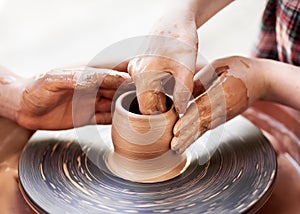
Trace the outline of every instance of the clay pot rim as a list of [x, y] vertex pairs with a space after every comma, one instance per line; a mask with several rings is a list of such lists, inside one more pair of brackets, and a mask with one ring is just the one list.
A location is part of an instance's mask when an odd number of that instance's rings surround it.
[[128, 96], [129, 95], [135, 93], [136, 95], [136, 91], [134, 90], [131, 91], [128, 91], [124, 93], [117, 98], [116, 105], [114, 106], [120, 106], [120, 108], [115, 107], [115, 111], [119, 111], [121, 113], [125, 115], [130, 115], [135, 117], [139, 119], [147, 119], [151, 118], [151, 120], [156, 119], [161, 119], [162, 116], [167, 117], [166, 115], [171, 114], [174, 109], [174, 104], [172, 99], [167, 95], [166, 96], [171, 99], [172, 105], [169, 109], [169, 110], [163, 113], [157, 114], [147, 115], [137, 114], [133, 113], [128, 110], [125, 109], [121, 102], [123, 101], [124, 97]]

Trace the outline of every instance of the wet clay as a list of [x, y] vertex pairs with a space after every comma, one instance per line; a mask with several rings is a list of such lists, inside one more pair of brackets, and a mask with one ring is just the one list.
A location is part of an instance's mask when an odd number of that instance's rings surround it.
[[[202, 85], [196, 80], [197, 85], [203, 89], [203, 86], [208, 87], [206, 91], [196, 98], [195, 102], [190, 105], [186, 113], [176, 124], [174, 128], [174, 138], [171, 144], [173, 150], [179, 153], [181, 153], [199, 137], [207, 131], [220, 125], [231, 119], [246, 110], [249, 105], [249, 99], [248, 95], [249, 91], [243, 77], [238, 77], [229, 71], [230, 67], [227, 65], [219, 67], [212, 71], [209, 66], [206, 75], [206, 79], [204, 85]], [[198, 80], [202, 77], [197, 76]]]
[[[240, 79], [233, 76], [226, 76], [226, 72], [223, 72], [220, 77], [216, 79], [208, 90], [195, 100], [198, 107], [198, 112], [200, 119], [200, 134], [202, 134], [208, 130], [214, 128], [219, 125], [219, 124], [231, 119], [235, 116], [241, 113], [246, 110], [249, 104], [248, 101], [248, 91], [246, 86], [244, 82]], [[224, 68], [221, 69], [224, 71]]]
[[112, 138], [116, 152], [125, 157], [131, 159], [149, 159], [158, 157], [169, 150], [170, 146], [169, 144], [173, 136], [172, 131], [178, 116], [174, 109], [174, 107], [171, 103], [170, 98], [168, 99], [169, 109], [166, 113], [151, 115], [143, 115], [138, 112], [138, 104], [136, 100], [136, 96], [134, 92], [129, 92], [119, 97], [117, 101], [113, 118], [112, 131]]
[[178, 155], [170, 150], [155, 158], [139, 160], [127, 158], [115, 152], [114, 153], [110, 153], [107, 159], [107, 165], [114, 174], [120, 177], [128, 180], [141, 182], [144, 183], [153, 183], [168, 180], [177, 176], [181, 173], [188, 164], [186, 158], [182, 155]]
[[173, 127], [178, 118], [178, 117], [171, 99], [167, 96], [167, 106], [169, 107], [167, 112], [161, 114], [149, 115], [142, 115], [139, 111], [135, 92], [131, 91], [120, 96], [117, 101], [113, 118], [112, 129], [112, 139], [114, 146], [114, 150], [116, 154], [111, 155], [108, 159], [108, 166], [114, 174], [129, 180], [141, 182], [155, 182], [169, 179], [179, 174], [185, 165], [186, 159], [184, 155], [178, 155], [170, 150], [170, 143], [173, 136]]
[[[206, 72], [208, 76], [203, 77], [207, 79], [202, 83], [203, 79], [196, 79], [195, 84], [195, 88], [193, 94], [198, 97], [196, 99], [196, 104], [198, 108], [199, 126], [200, 129], [199, 132], [200, 135], [204, 133], [208, 130], [214, 128], [224, 122], [231, 119], [244, 111], [248, 108], [250, 104], [249, 97], [249, 91], [247, 87], [246, 82], [243, 76], [239, 77], [232, 73], [230, 73], [230, 66], [226, 64], [225, 65], [217, 67], [212, 70], [210, 68]], [[243, 65], [247, 68], [249, 68], [248, 64], [242, 60], [240, 60]]]

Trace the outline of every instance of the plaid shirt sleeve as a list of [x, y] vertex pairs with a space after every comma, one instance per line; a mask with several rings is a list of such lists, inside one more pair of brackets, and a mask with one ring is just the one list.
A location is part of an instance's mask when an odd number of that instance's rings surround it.
[[261, 30], [255, 50], [253, 52], [253, 56], [263, 58], [267, 58], [277, 60], [288, 63], [296, 65], [300, 65], [300, 0], [269, 0], [266, 6], [265, 10], [263, 14], [261, 26]]

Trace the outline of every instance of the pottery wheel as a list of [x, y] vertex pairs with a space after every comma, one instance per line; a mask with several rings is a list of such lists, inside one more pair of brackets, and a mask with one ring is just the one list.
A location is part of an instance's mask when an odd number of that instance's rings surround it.
[[82, 127], [82, 132], [87, 132], [86, 137], [87, 145], [85, 146], [78, 142], [73, 130], [53, 132], [45, 131], [38, 131], [28, 143], [20, 158], [19, 165], [19, 171], [20, 187], [24, 197], [34, 210], [38, 212], [57, 213], [186, 213], [238, 213], [255, 212], [267, 200], [271, 193], [277, 170], [276, 156], [272, 147], [258, 129], [244, 118], [240, 116], [227, 123], [223, 128], [221, 142], [213, 152], [203, 146], [205, 136], [200, 138], [187, 152], [190, 162], [183, 173], [173, 179], [153, 184], [131, 182], [113, 175], [106, 166], [105, 162], [107, 156], [112, 150], [109, 134], [110, 126], [97, 127], [106, 137], [107, 141], [100, 143], [88, 133], [91, 127]]

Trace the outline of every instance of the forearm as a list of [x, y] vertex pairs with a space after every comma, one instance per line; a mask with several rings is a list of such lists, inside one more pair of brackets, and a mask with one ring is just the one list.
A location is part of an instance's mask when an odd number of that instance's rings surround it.
[[20, 102], [22, 94], [23, 88], [22, 84], [24, 79], [22, 77], [18, 76], [15, 74], [0, 66], [0, 116], [16, 121], [17, 117], [17, 113], [20, 108]]
[[186, 2], [188, 2], [190, 9], [193, 13], [195, 18], [197, 28], [201, 27], [202, 25], [218, 12], [232, 2], [234, 1], [232, 0], [190, 0]]
[[196, 47], [195, 41], [197, 40], [196, 30], [201, 26], [219, 11], [234, 0], [168, 0], [162, 12], [163, 12], [160, 18], [154, 25], [150, 32], [150, 34], [173, 37], [184, 42], [193, 47]]
[[291, 107], [300, 110], [300, 67], [295, 66], [285, 63], [275, 61], [271, 60], [261, 59], [260, 61], [262, 69], [264, 72], [266, 83], [266, 93], [263, 99], [268, 101], [277, 102]]
[[164, 11], [163, 12], [165, 17], [170, 17], [171, 20], [182, 19], [188, 19], [196, 23], [196, 27], [198, 28], [200, 27], [213, 16], [222, 9], [234, 1], [232, 0], [179, 0], [168, 0]]

